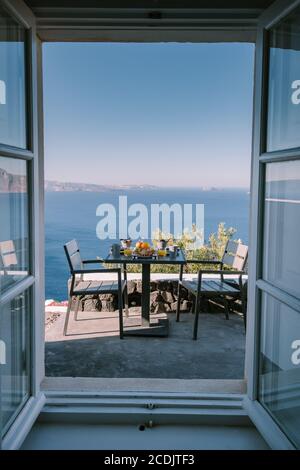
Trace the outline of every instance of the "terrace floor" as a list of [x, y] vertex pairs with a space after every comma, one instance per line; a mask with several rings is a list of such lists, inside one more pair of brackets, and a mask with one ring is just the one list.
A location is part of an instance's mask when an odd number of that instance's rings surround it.
[[[170, 324], [169, 336], [165, 338], [129, 337], [120, 340], [118, 334], [118, 312], [80, 312], [76, 322], [71, 312], [69, 326], [69, 335], [65, 338], [62, 333], [65, 316], [64, 311], [46, 331], [46, 377], [82, 377], [125, 378], [195, 379], [244, 379], [245, 332], [242, 317], [236, 313], [230, 314], [230, 319], [226, 321], [223, 310], [215, 308], [215, 313], [201, 313], [199, 319], [198, 341], [192, 340], [193, 313], [182, 313], [180, 323], [175, 323], [175, 313], [168, 313]], [[130, 317], [139, 319], [139, 307], [130, 308]]]

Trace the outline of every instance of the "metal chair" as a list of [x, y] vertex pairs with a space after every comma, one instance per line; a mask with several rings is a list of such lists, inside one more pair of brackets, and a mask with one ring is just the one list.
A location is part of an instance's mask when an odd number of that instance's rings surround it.
[[[180, 321], [180, 310], [181, 290], [182, 286], [184, 287], [196, 297], [194, 313], [195, 313], [193, 332], [193, 339], [197, 340], [198, 324], [198, 320], [200, 308], [200, 303], [203, 297], [216, 298], [221, 298], [224, 306], [226, 319], [229, 319], [229, 310], [228, 299], [232, 300], [241, 299], [242, 310], [245, 328], [246, 326], [246, 289], [243, 283], [243, 277], [248, 255], [248, 247], [240, 243], [233, 241], [228, 241], [225, 248], [224, 253], [221, 260], [201, 260], [197, 259], [187, 260], [186, 263], [213, 265], [219, 266], [220, 270], [215, 270], [207, 269], [198, 271], [198, 278], [191, 280], [183, 280], [183, 273], [184, 266], [180, 266], [180, 272], [178, 286], [178, 295], [176, 315], [176, 322]], [[219, 278], [209, 279], [203, 279], [204, 274], [210, 274], [219, 275]], [[238, 279], [228, 279], [224, 276], [236, 274]], [[225, 270], [224, 266], [232, 268], [232, 270]]]
[[[67, 311], [64, 328], [64, 336], [67, 336], [67, 331], [73, 297], [77, 298], [75, 309], [75, 319], [76, 321], [80, 301], [80, 297], [87, 295], [118, 294], [119, 325], [119, 334], [121, 340], [123, 337], [123, 293], [126, 312], [128, 315], [128, 302], [127, 283], [126, 272], [124, 272], [124, 279], [122, 279], [122, 275], [121, 268], [100, 268], [94, 269], [86, 268], [85, 265], [92, 264], [101, 263], [101, 259], [85, 260], [81, 259], [80, 251], [76, 240], [72, 240], [64, 245], [64, 248], [70, 269], [72, 278], [71, 281]], [[117, 281], [85, 280], [83, 278], [84, 274], [98, 274], [101, 273], [117, 273]]]

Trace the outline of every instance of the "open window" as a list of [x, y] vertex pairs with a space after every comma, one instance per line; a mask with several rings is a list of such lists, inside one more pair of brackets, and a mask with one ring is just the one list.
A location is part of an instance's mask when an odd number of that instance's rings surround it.
[[35, 335], [38, 330], [41, 281], [42, 273], [40, 266], [39, 245], [40, 228], [39, 221], [39, 203], [40, 195], [38, 158], [39, 154], [37, 103], [37, 70], [36, 66], [37, 40], [35, 30], [35, 19], [29, 9], [19, 2], [0, 2], [0, 85], [1, 89], [0, 108], [0, 200], [1, 213], [0, 234], [0, 369], [1, 408], [0, 439], [3, 448], [17, 448], [43, 406], [43, 398], [39, 391], [40, 380], [43, 374], [40, 351], [43, 347], [43, 337]]
[[[225, 393], [213, 396], [193, 394], [193, 406], [186, 395], [179, 411], [186, 419], [188, 407], [190, 424], [203, 412], [207, 418], [210, 409], [214, 419], [226, 409], [222, 417], [239, 420], [245, 414], [241, 402], [258, 429], [273, 448], [299, 448], [299, 349], [300, 297], [299, 293], [300, 147], [299, 137], [300, 115], [300, 71], [299, 67], [300, 33], [300, 2], [283, 0], [276, 3], [262, 14], [257, 28], [252, 175], [247, 342], [246, 348], [247, 370], [247, 394], [235, 398]], [[1, 444], [3, 448], [18, 448], [43, 407], [45, 396], [39, 390], [44, 374], [44, 336], [43, 198], [44, 192], [42, 138], [41, 58], [40, 43], [37, 38], [35, 17], [23, 1], [5, 1], [0, 3], [0, 156], [1, 180], [5, 185], [1, 187], [0, 265], [0, 326], [1, 397], [0, 404]], [[109, 393], [101, 403], [102, 391], [91, 394], [89, 390], [57, 392], [52, 388], [52, 397], [63, 413], [76, 423], [77, 413], [92, 403], [98, 406], [99, 415], [109, 407], [109, 412], [119, 419], [120, 407], [111, 407]], [[134, 406], [149, 410], [154, 406], [141, 395], [137, 401], [131, 393], [113, 395], [115, 403], [127, 406], [131, 413]], [[84, 27], [76, 37], [76, 25], [64, 31], [61, 23], [58, 29], [50, 28], [44, 32], [44, 38], [53, 40], [84, 38]], [[167, 393], [157, 398], [168, 407], [165, 417], [178, 413], [178, 395], [172, 397]], [[153, 38], [153, 32], [140, 30], [129, 36], [130, 40]], [[86, 25], [86, 39], [97, 40], [97, 33]], [[224, 34], [216, 29], [208, 32], [206, 24], [204, 38]], [[113, 33], [101, 32], [101, 38], [116, 38], [118, 32], [116, 26]], [[51, 392], [45, 391], [51, 409]], [[173, 31], [166, 36], [175, 38], [177, 25]], [[75, 406], [67, 408], [71, 400]], [[162, 39], [164, 32], [162, 28], [159, 34]], [[127, 34], [121, 33], [123, 41]]]

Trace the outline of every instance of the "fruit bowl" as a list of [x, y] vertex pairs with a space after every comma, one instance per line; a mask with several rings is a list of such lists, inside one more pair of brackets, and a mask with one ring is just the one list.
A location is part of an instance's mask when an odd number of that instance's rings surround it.
[[153, 253], [154, 253], [154, 249], [150, 247], [146, 248], [138, 248], [136, 247], [133, 252], [133, 255], [135, 255], [139, 257], [152, 257]]
[[154, 252], [154, 248], [152, 248], [148, 242], [142, 240], [137, 242], [135, 248], [133, 252], [133, 255], [140, 257], [152, 257], [152, 256]]

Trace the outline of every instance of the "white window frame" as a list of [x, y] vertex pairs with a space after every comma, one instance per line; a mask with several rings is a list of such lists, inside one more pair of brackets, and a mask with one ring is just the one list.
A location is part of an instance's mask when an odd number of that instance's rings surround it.
[[[255, 60], [255, 83], [254, 96], [252, 157], [250, 226], [249, 271], [248, 316], [246, 351], [247, 393], [244, 399], [244, 406], [252, 420], [267, 442], [275, 449], [296, 449], [274, 420], [258, 400], [259, 360], [260, 348], [260, 329], [261, 291], [274, 295], [274, 288], [262, 279], [262, 261], [264, 188], [265, 163], [276, 161], [289, 161], [299, 156], [300, 149], [296, 149], [272, 152], [266, 152], [267, 89], [268, 85], [268, 45], [267, 32], [282, 19], [300, 5], [300, 0], [279, 0], [272, 5], [260, 16], [257, 28], [256, 55]], [[282, 302], [289, 304], [293, 309], [293, 301], [290, 296], [276, 292]]]
[[214, 424], [223, 423], [247, 423], [251, 419], [271, 447], [289, 449], [294, 447], [257, 400], [259, 313], [259, 298], [257, 285], [260, 269], [262, 216], [261, 212], [262, 194], [262, 181], [261, 162], [269, 158], [261, 154], [261, 146], [264, 130], [262, 117], [264, 113], [263, 73], [266, 69], [264, 31], [300, 3], [298, 1], [279, 0], [261, 15], [257, 29], [255, 69], [255, 85], [252, 170], [250, 254], [249, 265], [249, 295], [246, 355], [246, 366], [248, 386], [247, 394], [214, 393], [204, 393], [114, 392], [74, 390], [65, 391], [45, 390], [41, 393], [40, 385], [44, 376], [44, 234], [43, 200], [44, 196], [43, 154], [42, 66], [41, 39], [50, 41], [81, 40], [101, 41], [105, 40], [120, 41], [136, 40], [150, 42], [168, 40], [206, 42], [221, 40], [240, 40], [247, 37], [248, 41], [255, 34], [256, 26], [253, 22], [242, 31], [238, 21], [235, 27], [225, 27], [226, 23], [215, 26], [200, 18], [197, 25], [187, 22], [180, 27], [150, 29], [142, 25], [131, 29], [123, 21], [122, 27], [108, 24], [104, 26], [86, 22], [80, 29], [69, 19], [67, 28], [52, 21], [51, 26], [47, 26], [47, 20], [42, 21], [38, 26], [39, 39], [36, 34], [35, 18], [30, 9], [21, 0], [3, 1], [31, 30], [32, 40], [32, 98], [33, 134], [34, 152], [27, 156], [34, 161], [33, 178], [31, 188], [34, 199], [34, 238], [32, 247], [34, 251], [35, 285], [34, 305], [35, 309], [34, 342], [32, 353], [34, 358], [33, 383], [33, 398], [22, 411], [3, 442], [3, 448], [16, 448], [20, 446], [27, 433], [42, 409], [43, 418], [50, 420], [63, 419], [75, 422], [82, 418], [102, 422], [134, 421], [141, 416], [145, 419], [156, 419], [160, 422], [176, 423], [182, 421], [193, 424], [207, 422]]
[[43, 315], [39, 315], [44, 309], [42, 295], [44, 282], [43, 277], [43, 233], [40, 229], [43, 225], [42, 218], [43, 192], [42, 185], [43, 173], [41, 109], [38, 105], [38, 81], [37, 64], [39, 60], [41, 46], [36, 34], [36, 24], [35, 17], [32, 12], [23, 1], [15, 0], [3, 0], [2, 3], [6, 10], [22, 24], [27, 30], [27, 42], [25, 66], [26, 70], [26, 96], [27, 104], [26, 108], [28, 149], [23, 150], [0, 144], [0, 155], [13, 158], [17, 158], [27, 161], [29, 204], [29, 233], [30, 265], [31, 274], [10, 289], [1, 297], [0, 305], [10, 301], [26, 289], [30, 288], [31, 292], [30, 331], [31, 342], [30, 347], [31, 364], [30, 385], [30, 397], [1, 441], [0, 437], [0, 449], [14, 449], [19, 447], [44, 406], [46, 399], [44, 394], [40, 389], [40, 384], [44, 374], [44, 350]]

